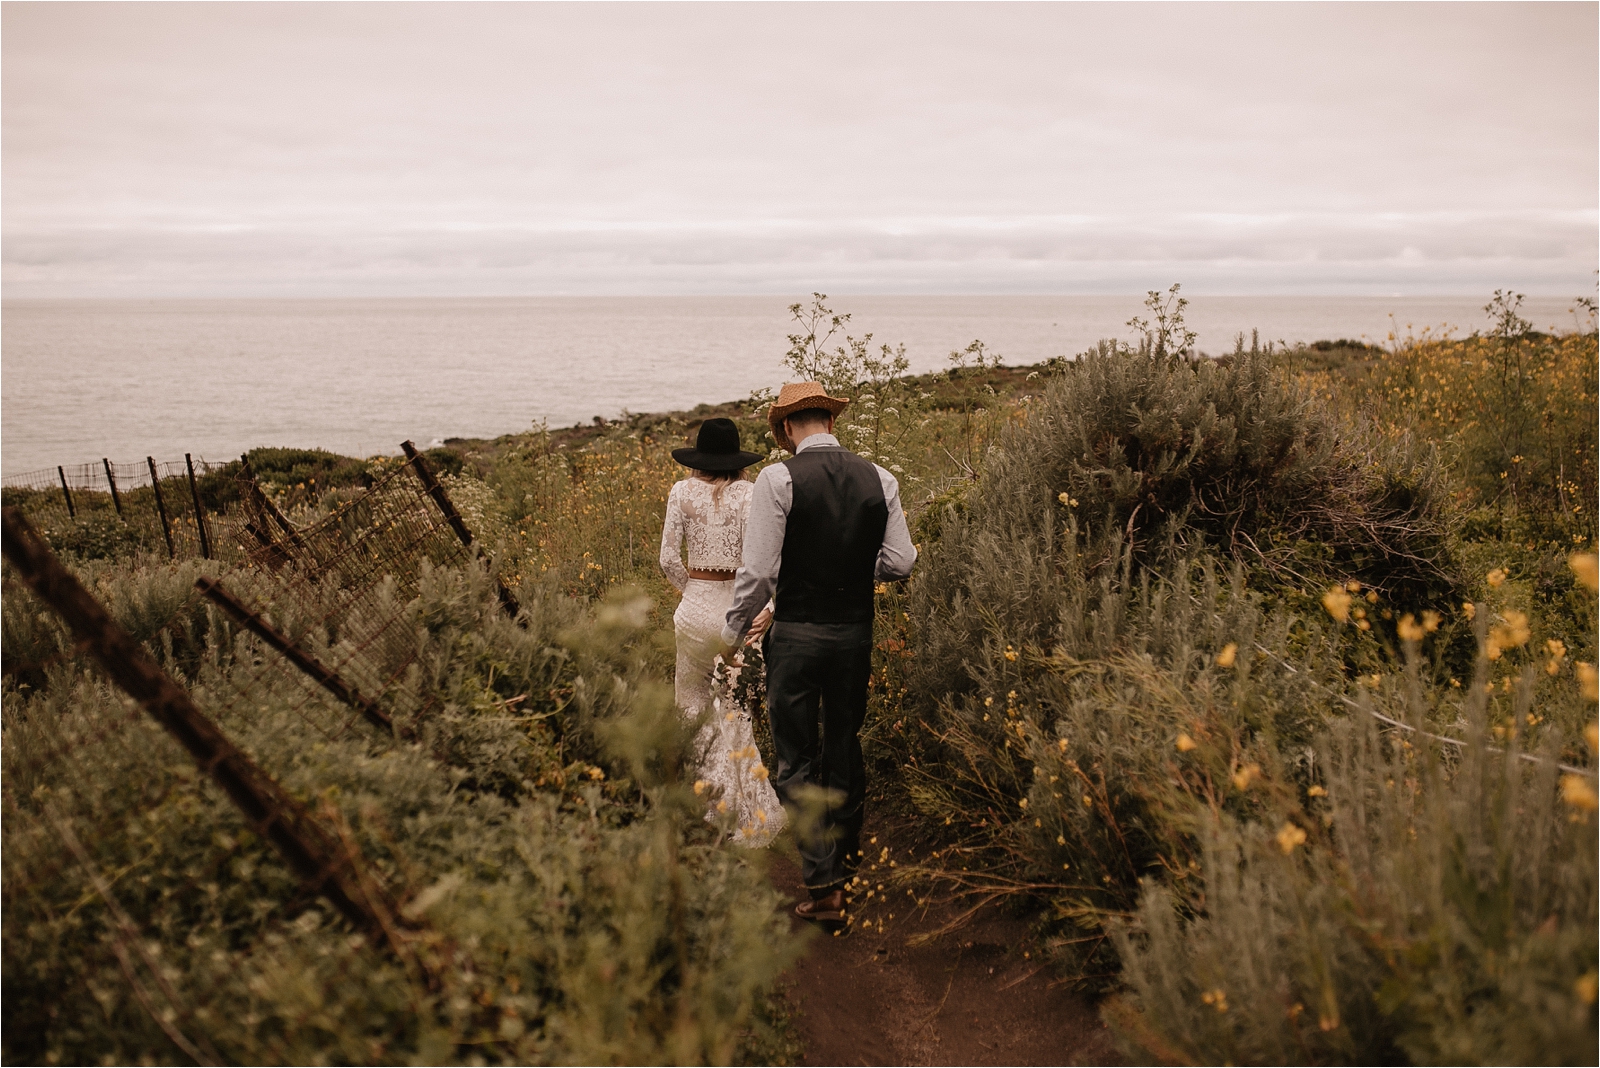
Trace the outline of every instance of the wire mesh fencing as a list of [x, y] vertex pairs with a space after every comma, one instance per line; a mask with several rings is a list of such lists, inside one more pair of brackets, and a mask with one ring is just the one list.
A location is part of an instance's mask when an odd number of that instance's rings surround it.
[[4, 504], [23, 511], [52, 545], [84, 556], [112, 556], [137, 547], [172, 558], [226, 558], [234, 541], [220, 527], [230, 510], [232, 475], [238, 464], [210, 463], [187, 454], [182, 462], [157, 462], [152, 456], [138, 463], [116, 463], [104, 458], [98, 463], [66, 465], [8, 476], [0, 484]]
[[296, 711], [319, 712], [311, 726], [332, 738], [362, 719], [375, 728], [409, 736], [427, 709], [418, 705], [414, 690], [403, 692], [396, 687], [417, 656], [420, 640], [406, 610], [429, 569], [459, 566], [472, 559], [471, 536], [419, 456], [387, 473], [361, 495], [335, 506], [324, 519], [302, 530], [285, 519], [255, 482], [247, 464], [237, 474], [239, 502], [232, 527], [244, 552], [240, 566], [221, 577], [200, 580], [196, 591], [273, 652], [255, 673], [233, 680], [242, 694], [270, 684], [266, 675], [289, 679], [308, 695], [332, 696], [342, 710], [330, 718], [322, 702], [298, 701]]
[[[109, 610], [54, 558], [45, 533], [9, 506], [5, 512], [6, 595], [42, 600], [32, 611], [7, 613], [3, 772], [6, 916], [27, 918], [6, 948], [29, 961], [49, 997], [34, 1005], [24, 991], [7, 1013], [68, 1014], [125, 1042], [129, 1061], [161, 1049], [157, 1059], [215, 1063], [245, 1057], [295, 1058], [297, 1037], [317, 1029], [317, 1006], [270, 1029], [278, 1045], [244, 1051], [235, 1045], [240, 968], [250, 969], [250, 983], [281, 983], [307, 968], [368, 969], [374, 950], [400, 962], [412, 982], [422, 975], [397, 903], [410, 897], [404, 856], [381, 842], [374, 864], [333, 805], [314, 801], [326, 783], [305, 779], [305, 754], [329, 745], [411, 740], [435, 703], [431, 687], [406, 678], [425, 643], [411, 605], [433, 569], [461, 567], [477, 556], [471, 533], [422, 459], [408, 448], [409, 460], [305, 528], [288, 521], [257, 483], [248, 463], [205, 467], [211, 498], [228, 506], [208, 515], [199, 466], [148, 464], [145, 484], [126, 487], [110, 464], [102, 492], [83, 469], [65, 477], [74, 508], [116, 485], [126, 523], [131, 496], [177, 485], [192, 489], [192, 529], [172, 522], [174, 561], [135, 572]], [[306, 948], [312, 931], [338, 914], [359, 933], [336, 953]], [[70, 1059], [71, 1050], [29, 1050], [21, 1039], [10, 1053]], [[517, 602], [501, 585], [501, 603], [515, 615]], [[199, 541], [204, 530], [209, 552], [189, 551]], [[28, 484], [6, 492], [49, 493]]]
[[[330, 808], [318, 811], [284, 785], [294, 747], [270, 749], [264, 739], [298, 737], [286, 723], [316, 701], [286, 679], [257, 670], [266, 650], [202, 601], [184, 597], [173, 616], [141, 642], [61, 565], [36, 529], [9, 507], [5, 513], [6, 597], [39, 598], [51, 611], [35, 613], [37, 633], [8, 635], [6, 670], [19, 684], [8, 695], [2, 748], [6, 878], [7, 951], [26, 961], [45, 1000], [34, 1004], [28, 983], [8, 989], [8, 1019], [22, 1023], [33, 1012], [68, 1017], [118, 1037], [134, 1060], [160, 1050], [159, 1059], [223, 1063], [239, 1011], [239, 968], [261, 981], [305, 966], [295, 943], [308, 928], [339, 914], [359, 933], [326, 967], [354, 968], [364, 952], [401, 950], [397, 881], [366, 861]], [[308, 1005], [300, 1018], [286, 1020], [278, 1055], [292, 1058], [293, 1034], [316, 1026], [316, 1008]], [[11, 1025], [7, 1048], [45, 1061], [72, 1051], [26, 1049], [26, 1026]], [[258, 753], [249, 753], [234, 738], [249, 738]]]

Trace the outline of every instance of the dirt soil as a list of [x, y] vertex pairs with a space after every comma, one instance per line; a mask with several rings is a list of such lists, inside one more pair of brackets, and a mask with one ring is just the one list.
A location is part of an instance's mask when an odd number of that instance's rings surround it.
[[[954, 908], [933, 906], [924, 914], [902, 890], [853, 908], [858, 921], [843, 938], [813, 932], [804, 955], [780, 984], [803, 1050], [801, 1065], [1050, 1065], [1123, 1063], [1091, 1002], [1052, 983], [1053, 975], [1031, 951], [1025, 920], [982, 914], [968, 925], [921, 947], [907, 946], [910, 936], [937, 928], [955, 914]], [[793, 903], [806, 897], [794, 858], [774, 853], [768, 869], [773, 885]], [[869, 822], [866, 838], [884, 840], [868, 847], [869, 853], [891, 843], [892, 830]], [[796, 929], [813, 926], [795, 918]]]

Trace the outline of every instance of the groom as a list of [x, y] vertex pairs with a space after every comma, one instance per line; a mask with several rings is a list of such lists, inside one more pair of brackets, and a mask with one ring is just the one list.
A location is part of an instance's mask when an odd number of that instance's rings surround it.
[[865, 715], [871, 666], [875, 582], [906, 579], [916, 558], [893, 474], [842, 448], [832, 432], [834, 421], [849, 401], [829, 396], [818, 382], [785, 385], [768, 413], [774, 439], [794, 456], [762, 470], [753, 488], [741, 562], [721, 639], [734, 647], [773, 594], [776, 607], [766, 641], [767, 697], [776, 757], [774, 788], [791, 812], [806, 785], [824, 788], [826, 798], [819, 833], [800, 840], [803, 878], [811, 899], [795, 907], [800, 918], [832, 924], [844, 920], [846, 882], [858, 867], [866, 785], [859, 734]]

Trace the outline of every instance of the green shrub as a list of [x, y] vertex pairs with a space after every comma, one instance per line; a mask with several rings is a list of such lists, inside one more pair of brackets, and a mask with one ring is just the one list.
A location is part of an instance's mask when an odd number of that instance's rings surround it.
[[137, 531], [114, 512], [101, 511], [84, 514], [74, 519], [62, 515], [51, 517], [40, 529], [54, 551], [86, 560], [103, 560], [129, 556], [144, 546], [144, 540]]
[[[1107, 1010], [1132, 1056], [1184, 1063], [1586, 1063], [1596, 1058], [1596, 845], [1593, 776], [1569, 775], [1558, 790], [1557, 746], [1543, 745], [1538, 762], [1523, 762], [1513, 734], [1510, 753], [1490, 749], [1490, 710], [1479, 680], [1464, 710], [1470, 725], [1465, 748], [1446, 748], [1400, 732], [1383, 732], [1377, 719], [1359, 714], [1337, 722], [1317, 747], [1320, 757], [1312, 796], [1283, 793], [1254, 821], [1223, 814], [1204, 828], [1203, 897], [1178, 896], [1155, 882], [1146, 888], [1134, 923], [1113, 925], [1128, 995]], [[1393, 709], [1417, 722], [1426, 711], [1415, 695]], [[1518, 712], [1535, 707], [1526, 678]], [[1423, 683], [1413, 664], [1409, 682], [1417, 696]]]
[[[907, 599], [905, 709], [915, 723], [901, 747], [911, 801], [956, 834], [930, 871], [980, 898], [1025, 897], [1041, 905], [1046, 945], [1069, 974], [1102, 983], [1116, 974], [1103, 921], [1132, 911], [1142, 880], [1160, 875], [1187, 881], [1198, 857], [1200, 812], [1252, 810], [1259, 795], [1230, 787], [1246, 767], [1287, 789], [1309, 774], [1303, 753], [1338, 708], [1347, 673], [1385, 663], [1376, 635], [1389, 635], [1408, 598], [1429, 606], [1452, 590], [1444, 485], [1434, 460], [1375, 442], [1273, 369], [1270, 353], [1242, 346], [1225, 362], [1183, 360], [1181, 322], [1169, 344], [1148, 342], [1137, 351], [1104, 344], [1064, 370], [1003, 434], [972, 483], [927, 510], [917, 525], [925, 549]], [[1363, 583], [1389, 615], [1370, 635], [1334, 633], [1316, 599], [1333, 579]], [[1199, 748], [1180, 765], [1175, 744], [1181, 734]], [[1219, 668], [1215, 658], [1231, 645], [1238, 664]]]
[[[1114, 979], [1117, 965], [1103, 924], [1134, 909], [1142, 880], [1165, 876], [1187, 886], [1199, 851], [1195, 834], [1205, 811], [1253, 812], [1260, 795], [1231, 787], [1232, 777], [1244, 771], [1290, 785], [1310, 774], [1302, 754], [1330, 714], [1327, 687], [1343, 687], [1335, 638], [1316, 622], [1282, 608], [1266, 611], [1237, 568], [1226, 582], [1205, 558], [1174, 562], [1170, 580], [1133, 572], [1131, 553], [1091, 542], [1080, 556], [1049, 562], [986, 554], [973, 558], [974, 574], [1008, 574], [1015, 586], [1032, 590], [1055, 614], [1048, 633], [1007, 632], [994, 619], [957, 665], [971, 686], [945, 691], [904, 742], [905, 780], [912, 804], [944, 825], [949, 836], [940, 852], [912, 872], [915, 877], [931, 876], [977, 900], [1010, 898], [1035, 905], [1046, 952], [1067, 975], [1092, 987]], [[983, 613], [981, 588], [953, 610]], [[907, 672], [914, 679], [928, 672], [920, 649]], [[1235, 662], [1221, 668], [1215, 656], [1231, 645]], [[1089, 553], [1106, 556], [1115, 563], [1096, 570]], [[1257, 647], [1278, 651], [1278, 658], [1253, 653]]]

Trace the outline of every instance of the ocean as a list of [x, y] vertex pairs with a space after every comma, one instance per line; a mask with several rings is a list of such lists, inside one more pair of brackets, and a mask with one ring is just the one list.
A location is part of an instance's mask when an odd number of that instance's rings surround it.
[[[0, 467], [7, 478], [60, 464], [196, 457], [220, 462], [260, 445], [319, 447], [354, 455], [393, 454], [405, 438], [425, 446], [451, 436], [490, 437], [546, 423], [553, 427], [631, 412], [675, 410], [734, 398], [783, 382], [791, 297], [565, 297], [454, 299], [196, 300], [6, 300], [0, 318]], [[950, 352], [978, 338], [1011, 365], [1075, 354], [1102, 338], [1132, 338], [1127, 319], [1142, 313], [1140, 296], [1121, 297], [917, 296], [837, 297], [829, 303], [852, 316], [847, 332], [906, 347], [914, 371], [940, 368]], [[1483, 298], [1235, 297], [1194, 297], [1186, 314], [1204, 352], [1228, 351], [1236, 334], [1258, 330], [1264, 340], [1385, 339], [1391, 329], [1483, 328]], [[1570, 300], [1529, 299], [1523, 313], [1540, 328], [1572, 329]]]

